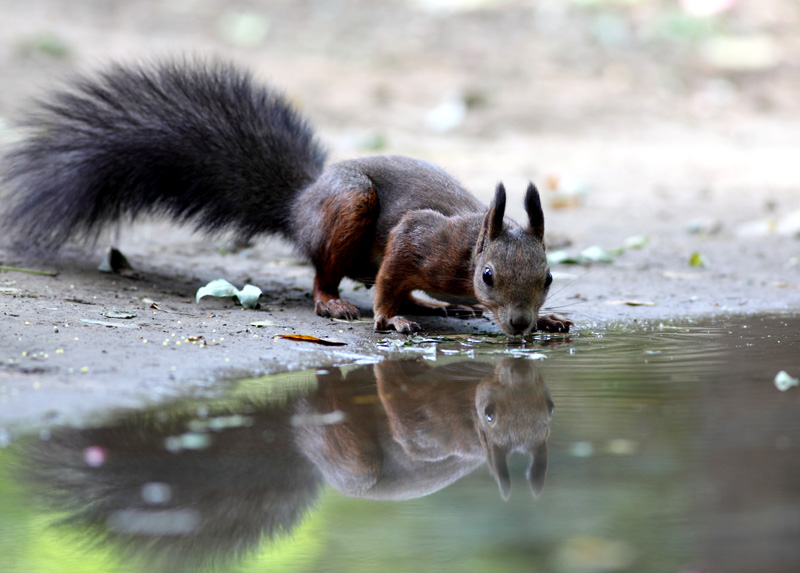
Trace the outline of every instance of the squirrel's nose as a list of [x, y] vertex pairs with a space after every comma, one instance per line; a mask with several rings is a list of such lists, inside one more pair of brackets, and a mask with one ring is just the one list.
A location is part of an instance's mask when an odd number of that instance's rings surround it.
[[513, 331], [517, 334], [522, 334], [528, 331], [531, 325], [531, 315], [529, 311], [525, 310], [520, 310], [512, 313], [509, 319], [509, 323]]

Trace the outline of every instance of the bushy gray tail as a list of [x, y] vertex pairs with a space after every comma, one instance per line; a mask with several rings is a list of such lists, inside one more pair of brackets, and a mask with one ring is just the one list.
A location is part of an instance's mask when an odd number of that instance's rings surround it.
[[39, 105], [40, 109], [25, 120], [32, 134], [7, 155], [4, 182], [9, 194], [1, 209], [4, 227], [17, 230], [24, 243], [54, 249], [71, 237], [95, 239], [105, 223], [132, 219], [141, 214], [166, 214], [178, 222], [193, 221], [199, 230], [214, 231], [231, 228], [246, 237], [262, 233], [288, 233], [289, 210], [295, 194], [318, 178], [327, 157], [308, 124], [279, 93], [254, 83], [250, 75], [224, 63], [175, 62], [129, 67], [117, 65], [96, 77], [80, 77]]

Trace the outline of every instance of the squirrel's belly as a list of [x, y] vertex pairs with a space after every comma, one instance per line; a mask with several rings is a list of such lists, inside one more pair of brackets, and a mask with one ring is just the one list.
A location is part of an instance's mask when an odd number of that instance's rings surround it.
[[457, 296], [446, 293], [429, 291], [423, 291], [428, 295], [437, 300], [451, 304], [472, 306], [480, 303], [475, 297], [463, 296]]

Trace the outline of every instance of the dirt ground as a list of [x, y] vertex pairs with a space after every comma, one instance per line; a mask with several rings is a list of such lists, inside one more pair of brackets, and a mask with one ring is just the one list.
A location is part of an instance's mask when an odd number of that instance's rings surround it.
[[[645, 245], [613, 254], [613, 262], [552, 266], [556, 278], [548, 306], [573, 318], [578, 335], [618, 323], [649, 322], [723, 314], [800, 313], [800, 79], [799, 8], [790, 0], [769, 0], [754, 8], [741, 1], [718, 17], [689, 17], [676, 2], [443, 0], [255, 2], [188, 0], [168, 3], [137, 0], [121, 3], [0, 0], [0, 143], [14, 142], [14, 118], [40, 93], [73, 71], [90, 71], [110, 60], [138, 60], [193, 54], [231, 59], [281, 87], [316, 124], [334, 160], [375, 153], [408, 154], [440, 164], [487, 202], [498, 179], [507, 183], [511, 217], [522, 219], [521, 196], [529, 179], [543, 188], [549, 245], [576, 255], [591, 245], [611, 251], [635, 236]], [[56, 259], [18, 255], [9, 246], [16, 237], [0, 238], [0, 265], [52, 272], [54, 276], [0, 270], [0, 443], [10, 435], [4, 428], [77, 420], [89, 412], [187, 392], [203, 392], [226, 371], [271, 372], [375, 358], [380, 340], [398, 334], [373, 333], [370, 321], [346, 323], [315, 317], [310, 296], [312, 272], [283, 242], [266, 240], [244, 249], [233, 249], [226, 237], [205, 238], [160, 221], [114, 230], [97, 247], [68, 246]], [[260, 310], [244, 310], [223, 299], [193, 301], [197, 288], [220, 276], [236, 284], [255, 283], [266, 293]], [[423, 323], [431, 334], [498, 331], [490, 320], [427, 319]], [[135, 276], [108, 275], [95, 269], [111, 243], [119, 247], [135, 267]], [[272, 338], [286, 332], [336, 338], [348, 344], [332, 348]], [[347, 282], [342, 293], [371, 316], [371, 293]], [[103, 317], [108, 310], [134, 311], [134, 319]], [[693, 253], [705, 266], [690, 266]]]

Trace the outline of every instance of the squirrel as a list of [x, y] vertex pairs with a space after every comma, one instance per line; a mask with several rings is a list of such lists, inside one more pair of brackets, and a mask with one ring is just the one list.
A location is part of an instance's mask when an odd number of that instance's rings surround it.
[[[420, 160], [401, 156], [378, 156], [346, 160], [326, 166], [327, 153], [307, 121], [279, 91], [255, 82], [251, 74], [225, 62], [183, 60], [134, 65], [114, 64], [96, 76], [79, 76], [46, 98], [23, 123], [33, 132], [7, 154], [3, 179], [10, 191], [2, 225], [22, 231], [30, 244], [55, 250], [68, 238], [96, 239], [105, 224], [149, 214], [166, 214], [177, 222], [193, 222], [198, 230], [210, 232], [232, 229], [244, 241], [261, 234], [278, 234], [289, 240], [314, 267], [313, 297], [317, 316], [352, 320], [361, 317], [358, 307], [340, 298], [339, 285], [344, 276], [374, 287], [374, 330], [419, 331], [421, 326], [402, 315], [437, 314], [475, 317], [488, 309], [503, 332], [522, 336], [538, 329], [566, 333], [573, 322], [557, 315], [538, 316], [552, 281], [545, 253], [544, 220], [539, 193], [531, 182], [523, 199], [529, 222], [524, 227], [504, 216], [507, 192], [500, 182], [488, 208], [441, 168]], [[411, 295], [417, 289], [442, 302], [423, 301]]]

